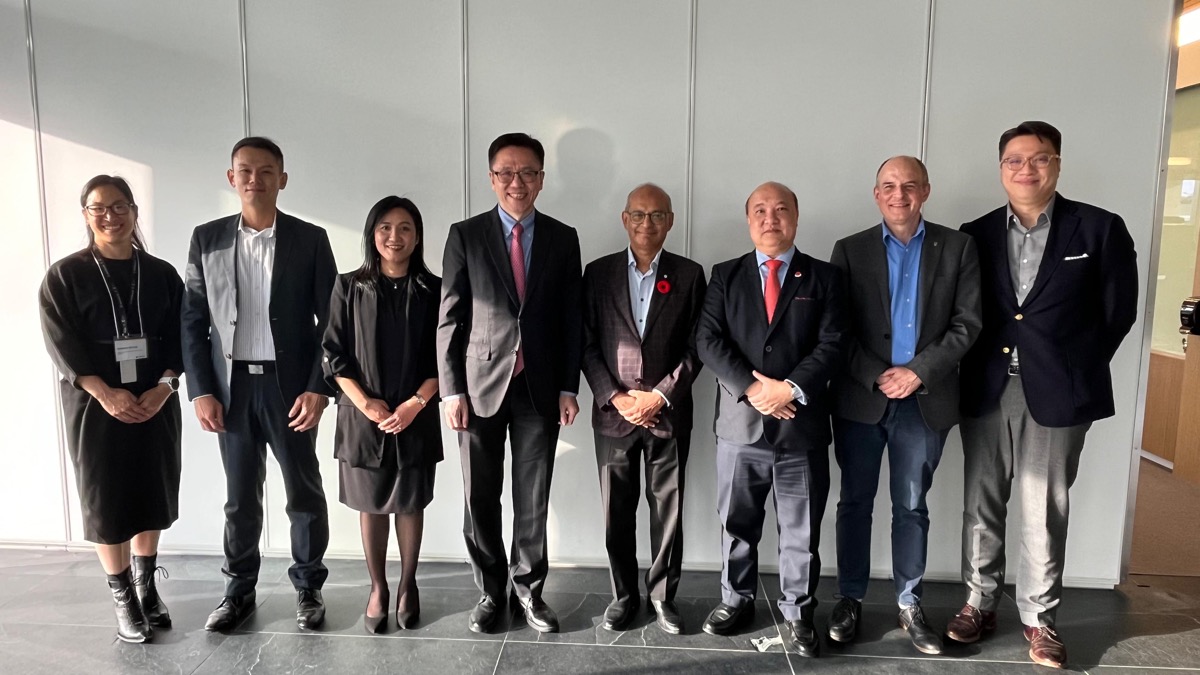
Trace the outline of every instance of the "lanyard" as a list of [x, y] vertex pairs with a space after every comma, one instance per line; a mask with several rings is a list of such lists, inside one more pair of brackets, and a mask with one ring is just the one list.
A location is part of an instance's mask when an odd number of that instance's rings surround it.
[[98, 255], [93, 247], [91, 254], [101, 274], [108, 292], [113, 311], [114, 323], [118, 338], [125, 338], [130, 337], [128, 319], [127, 306], [137, 305], [139, 331], [144, 331], [140, 302], [140, 268], [138, 252], [134, 249], [133, 256], [133, 278], [131, 282], [127, 301], [123, 298], [102, 257]]

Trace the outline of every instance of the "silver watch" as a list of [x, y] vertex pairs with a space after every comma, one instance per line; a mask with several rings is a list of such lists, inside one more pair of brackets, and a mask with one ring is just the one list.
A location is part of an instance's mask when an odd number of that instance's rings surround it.
[[180, 379], [175, 376], [170, 376], [166, 377], [162, 377], [158, 382], [158, 384], [167, 384], [173, 393], [178, 392], [180, 384]]

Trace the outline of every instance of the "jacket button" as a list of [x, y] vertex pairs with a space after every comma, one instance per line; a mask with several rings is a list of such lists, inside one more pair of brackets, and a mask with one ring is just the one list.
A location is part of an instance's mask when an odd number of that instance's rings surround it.
[[883, 339], [888, 340], [892, 339], [891, 338], [891, 334], [889, 333], [884, 333], [883, 335]]
[[1020, 313], [1016, 315], [1015, 316], [1014, 318], [1019, 321], [1023, 319], [1023, 314], [1020, 314]]
[[641, 378], [635, 378], [635, 383], [638, 384], [643, 384], [643, 379]]
[[765, 351], [769, 354], [772, 350], [772, 346], [769, 346], [769, 345], [765, 347]]
[[1007, 347], [1003, 347], [1001, 351], [1002, 351], [1002, 353], [1006, 354], [1010, 353], [1011, 349]]

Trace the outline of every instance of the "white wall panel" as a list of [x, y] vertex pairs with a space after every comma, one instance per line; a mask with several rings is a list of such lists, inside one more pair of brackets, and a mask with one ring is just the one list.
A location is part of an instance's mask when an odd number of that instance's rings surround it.
[[[826, 261], [835, 241], [880, 221], [871, 193], [878, 164], [893, 154], [919, 154], [924, 92], [928, 3], [915, 0], [882, 4], [769, 1], [747, 3], [699, 2], [698, 17], [695, 124], [693, 257], [707, 267], [752, 250], [743, 205], [755, 186], [769, 180], [783, 182], [797, 193], [799, 205], [798, 249]], [[720, 562], [719, 529], [713, 517], [715, 476], [712, 420], [715, 389], [712, 373], [705, 371], [697, 391], [697, 434], [690, 472], [688, 561]], [[822, 533], [822, 563], [831, 573], [835, 563], [834, 529], [839, 474], [831, 452], [832, 488]], [[886, 488], [876, 508], [873, 566], [889, 572]], [[763, 564], [774, 565], [777, 559], [775, 530], [769, 523], [759, 549]]]
[[[352, 270], [362, 263], [361, 238], [368, 210], [378, 199], [393, 194], [410, 197], [423, 214], [427, 263], [437, 273], [448, 225], [462, 218], [462, 20], [459, 3], [359, 2], [353, 12], [334, 2], [247, 2], [247, 50], [252, 134], [272, 137], [283, 148], [290, 183], [280, 196], [280, 209], [327, 228], [341, 272]], [[465, 557], [461, 524], [461, 479], [453, 437], [446, 432], [447, 461], [439, 465], [434, 504], [429, 509], [423, 552], [431, 556]], [[334, 413], [330, 408], [320, 425], [318, 450], [331, 521], [331, 553], [362, 555], [357, 513], [339, 503], [337, 463], [333, 458]], [[287, 553], [290, 549], [283, 483], [272, 457], [267, 487], [267, 543], [269, 550]]]
[[[241, 130], [241, 76], [236, 8], [153, 2], [95, 3], [79, 0], [32, 3], [52, 261], [80, 248], [86, 243], [78, 193], [85, 181], [99, 172], [125, 175], [140, 205], [140, 224], [152, 253], [183, 269], [192, 228], [229, 208], [224, 172], [228, 164], [228, 149]], [[220, 546], [224, 479], [214, 436], [200, 432], [189, 403], [184, 402], [183, 471], [179, 522], [164, 535], [163, 547]], [[77, 497], [71, 496], [73, 540], [81, 538]]]
[[[690, 3], [680, 0], [650, 3], [629, 0], [601, 3], [566, 3], [553, 0], [521, 0], [503, 3], [468, 3], [470, 118], [468, 168], [472, 213], [485, 212], [497, 203], [488, 178], [487, 149], [494, 138], [505, 132], [524, 131], [539, 139], [546, 148], [545, 184], [536, 208], [578, 229], [584, 263], [628, 245], [619, 217], [629, 190], [646, 181], [660, 184], [672, 197], [676, 219], [666, 247], [683, 254], [689, 218], [685, 199], [688, 117]], [[560, 435], [551, 494], [549, 535], [551, 560], [605, 563], [604, 531], [589, 410], [592, 402], [585, 380], [581, 380], [580, 417]], [[639, 551], [648, 560], [648, 526], [644, 504], [639, 523]], [[502, 500], [509, 514], [510, 500]]]
[[10, 380], [21, 384], [0, 389], [0, 428], [5, 429], [5, 441], [0, 447], [0, 458], [6, 470], [0, 472], [0, 512], [22, 516], [0, 518], [0, 540], [61, 541], [66, 531], [59, 448], [56, 385], [40, 333], [37, 294], [44, 271], [42, 236], [34, 126], [24, 8], [19, 0], [4, 0], [0, 2], [0, 201], [6, 212], [5, 245], [0, 248], [0, 267], [4, 272], [5, 293], [0, 296], [0, 316], [4, 316], [4, 330], [0, 342]]
[[[1143, 316], [1156, 200], [1174, 3], [1169, 0], [1132, 3], [1107, 2], [1102, 10], [1083, 0], [1053, 3], [1025, 0], [1002, 3], [937, 3], [935, 17], [929, 121], [928, 161], [935, 186], [930, 212], [949, 224], [967, 221], [1006, 203], [999, 177], [997, 141], [1003, 131], [1025, 120], [1045, 120], [1064, 133], [1059, 191], [1068, 198], [1092, 203], [1124, 216], [1139, 252], [1139, 318]], [[1081, 583], [1113, 583], [1118, 579], [1131, 456], [1137, 446], [1134, 435], [1143, 327], [1140, 320], [1125, 340], [1112, 365], [1117, 415], [1092, 426], [1072, 496], [1072, 521], [1064, 575]], [[939, 485], [951, 500], [938, 499], [930, 513], [947, 515], [935, 524], [944, 547], [931, 547], [930, 569], [954, 569], [958, 563], [955, 541], [960, 523], [951, 507], [961, 504], [961, 461], [952, 461], [939, 471]], [[1015, 565], [1020, 549], [1011, 515], [1008, 559]]]

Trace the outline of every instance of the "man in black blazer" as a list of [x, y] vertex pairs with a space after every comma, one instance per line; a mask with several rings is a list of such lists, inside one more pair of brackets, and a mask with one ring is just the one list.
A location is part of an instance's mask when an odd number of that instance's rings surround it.
[[691, 386], [701, 367], [695, 348], [694, 330], [706, 293], [702, 266], [662, 248], [674, 220], [669, 195], [657, 185], [643, 184], [629, 193], [621, 221], [629, 236], [628, 248], [591, 262], [584, 271], [584, 342], [583, 371], [594, 393], [592, 419], [605, 520], [613, 599], [606, 611], [603, 624], [609, 630], [624, 630], [631, 622], [640, 603], [637, 575], [636, 518], [644, 453], [653, 560], [646, 574], [647, 595], [660, 628], [671, 635], [683, 632], [683, 621], [673, 600], [681, 575], [683, 544], [682, 512], [686, 466], [692, 425]]
[[[540, 632], [558, 631], [557, 617], [541, 598], [548, 567], [546, 526], [551, 477], [560, 425], [570, 425], [578, 412], [577, 397], [582, 346], [580, 249], [576, 230], [533, 209], [543, 183], [544, 150], [540, 142], [523, 133], [498, 136], [489, 149], [491, 186], [498, 199], [498, 207], [451, 226], [444, 253], [442, 295], [438, 331], [438, 349], [442, 356], [439, 380], [447, 424], [459, 434], [465, 498], [464, 532], [468, 553], [482, 597], [470, 615], [468, 627], [475, 632], [491, 631], [506, 601], [508, 581], [529, 625]], [[500, 503], [506, 434], [511, 439], [514, 522], [513, 561], [507, 559], [503, 541]]]
[[831, 439], [827, 387], [843, 362], [848, 338], [841, 271], [798, 251], [794, 245], [799, 210], [795, 193], [779, 183], [766, 183], [751, 193], [745, 208], [755, 251], [714, 266], [695, 338], [700, 359], [717, 375], [717, 507], [722, 526], [722, 603], [710, 613], [703, 627], [709, 634], [732, 634], [751, 619], [758, 587], [757, 545], [761, 537], [766, 497], [773, 492], [779, 532], [780, 611], [785, 620], [784, 647], [805, 656], [818, 656], [819, 642], [813, 619], [820, 568], [819, 549], [820, 526], [829, 489], [828, 448]]
[[193, 232], [186, 271], [182, 315], [183, 349], [189, 393], [202, 428], [217, 433], [227, 480], [226, 522], [224, 535], [226, 596], [207, 621], [206, 630], [232, 630], [254, 606], [260, 559], [258, 544], [262, 527], [266, 445], [270, 446], [279, 464], [286, 491], [294, 563], [288, 574], [298, 592], [297, 621], [300, 628], [319, 628], [325, 616], [321, 589], [328, 573], [322, 561], [329, 539], [327, 508], [315, 452], [316, 426], [332, 392], [323, 378], [321, 340], [337, 268], [325, 230], [276, 210], [277, 197], [287, 182], [281, 149], [267, 138], [249, 137], [235, 144], [228, 179], [243, 204], [241, 213], [201, 225]]
[[974, 242], [969, 236], [924, 220], [921, 209], [931, 190], [925, 165], [915, 157], [899, 156], [886, 160], [877, 171], [874, 195], [883, 222], [837, 242], [830, 261], [843, 270], [848, 287], [852, 335], [847, 367], [836, 378], [834, 387], [836, 406], [833, 421], [835, 456], [841, 469], [841, 495], [837, 510], [838, 583], [840, 599], [831, 616], [828, 634], [836, 641], [849, 642], [855, 638], [870, 574], [871, 525], [884, 448], [888, 453], [892, 510], [891, 539], [892, 569], [900, 622], [919, 652], [942, 653], [940, 633], [929, 626], [920, 605], [927, 554], [929, 518], [926, 500], [950, 428], [959, 421], [958, 363], [979, 334], [981, 323], [979, 265]]
[[1086, 433], [1094, 421], [1115, 414], [1109, 364], [1137, 314], [1137, 271], [1134, 244], [1121, 217], [1100, 208], [1066, 199], [1055, 192], [1061, 165], [1061, 133], [1046, 122], [1026, 122], [1003, 133], [999, 141], [1000, 175], [1009, 203], [960, 228], [975, 239], [980, 253], [984, 327], [980, 338], [961, 362], [963, 428], [966, 482], [963, 533], [963, 577], [969, 591], [968, 602], [949, 624], [946, 635], [960, 642], [973, 642], [996, 627], [995, 609], [1004, 590], [1006, 507], [1014, 480], [1020, 487], [1021, 549], [1015, 596], [1033, 661], [1061, 668], [1068, 657], [1054, 627], [1061, 591], [1069, 508], [1069, 489], [1075, 480]]

